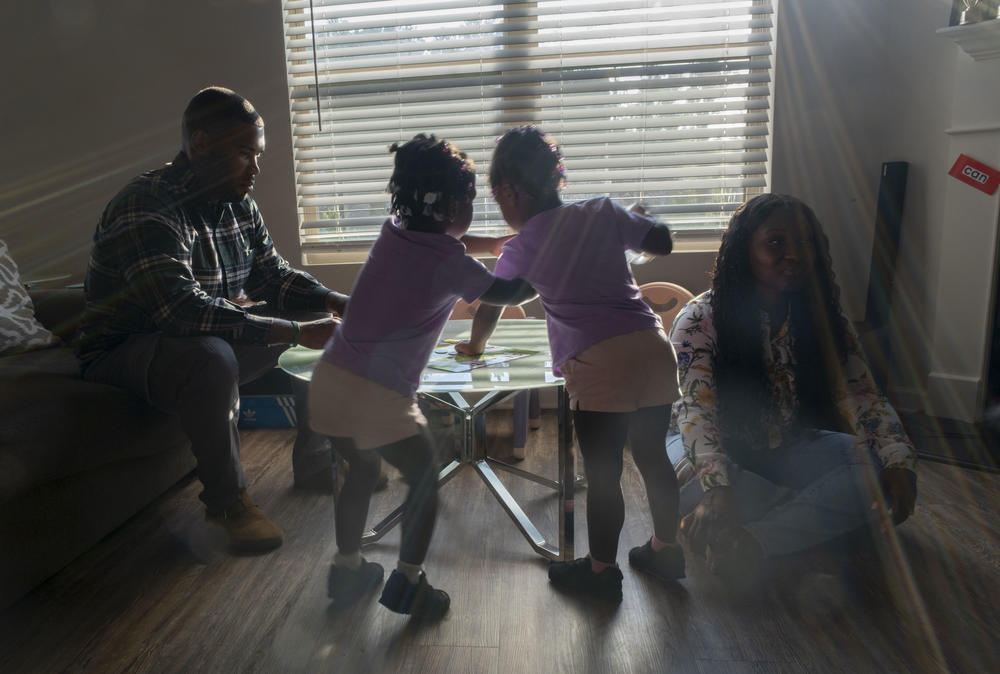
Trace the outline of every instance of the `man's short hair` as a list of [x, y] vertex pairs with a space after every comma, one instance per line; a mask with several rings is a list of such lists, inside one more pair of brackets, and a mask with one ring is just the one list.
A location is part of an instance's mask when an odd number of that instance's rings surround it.
[[182, 120], [182, 141], [186, 148], [194, 133], [199, 130], [213, 136], [228, 130], [238, 123], [246, 123], [264, 127], [263, 119], [248, 100], [228, 88], [211, 86], [201, 90], [191, 99], [184, 112]]

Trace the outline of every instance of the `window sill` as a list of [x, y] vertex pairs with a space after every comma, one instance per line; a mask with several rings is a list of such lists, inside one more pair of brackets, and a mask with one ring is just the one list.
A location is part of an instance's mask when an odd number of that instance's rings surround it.
[[[315, 266], [360, 265], [368, 258], [368, 249], [316, 251], [302, 252], [302, 264], [306, 267]], [[675, 238], [673, 255], [696, 253], [717, 253], [720, 243], [720, 239], [716, 237]], [[494, 260], [495, 256], [488, 254], [482, 254], [473, 256], [482, 260]]]
[[1000, 58], [1000, 18], [991, 20], [937, 29], [937, 34], [949, 37], [976, 61], [995, 59]]

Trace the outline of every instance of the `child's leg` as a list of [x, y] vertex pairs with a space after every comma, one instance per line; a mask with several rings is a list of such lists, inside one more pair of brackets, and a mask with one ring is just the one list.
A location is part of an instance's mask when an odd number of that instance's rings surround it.
[[351, 438], [335, 438], [338, 450], [351, 467], [337, 500], [335, 510], [336, 538], [338, 549], [328, 575], [328, 595], [335, 607], [344, 608], [381, 584], [385, 571], [379, 564], [365, 560], [360, 553], [361, 538], [368, 512], [371, 495], [379, 476], [380, 459], [373, 451], [359, 451]]
[[436, 518], [437, 504], [438, 470], [431, 441], [426, 428], [422, 426], [421, 433], [378, 449], [383, 458], [400, 470], [409, 490], [404, 507], [399, 565], [386, 582], [379, 602], [394, 612], [412, 615], [416, 619], [439, 620], [449, 609], [450, 599], [446, 592], [429, 585], [421, 567], [428, 549]]
[[339, 554], [345, 556], [352, 555], [360, 550], [362, 533], [366, 522], [371, 496], [379, 476], [380, 461], [378, 454], [370, 450], [360, 451], [351, 438], [336, 438], [332, 441], [344, 459], [349, 463], [350, 467], [336, 503], [335, 513], [336, 539]]
[[588, 482], [587, 501], [587, 524], [590, 556], [566, 562], [551, 562], [548, 572], [550, 582], [555, 586], [574, 592], [583, 592], [616, 602], [622, 601], [622, 574], [616, 563], [618, 541], [624, 521], [624, 501], [620, 483], [623, 464], [623, 451], [628, 429], [628, 414], [576, 410], [574, 414], [574, 422]]
[[643, 545], [629, 550], [630, 566], [670, 582], [685, 576], [685, 563], [683, 551], [675, 541], [678, 527], [679, 489], [676, 475], [669, 457], [663, 449], [670, 419], [670, 406], [644, 407], [631, 414], [629, 421], [629, 439], [634, 460], [644, 482], [653, 522], [654, 536]]
[[428, 549], [436, 520], [438, 483], [438, 468], [435, 461], [433, 447], [426, 431], [378, 449], [378, 453], [399, 470], [409, 489], [404, 505], [400, 558], [402, 562], [418, 566], [423, 563]]
[[597, 412], [575, 410], [574, 422], [588, 484], [587, 493], [587, 515], [590, 555], [593, 560], [606, 564], [615, 564], [619, 537], [624, 521], [624, 501], [621, 489], [621, 477], [623, 465], [623, 451], [628, 431], [629, 415], [624, 413]]
[[643, 479], [653, 521], [654, 534], [662, 543], [673, 543], [677, 535], [679, 491], [676, 475], [666, 453], [663, 449], [670, 421], [670, 406], [659, 406], [642, 408], [631, 414], [629, 420], [628, 437], [634, 461]]

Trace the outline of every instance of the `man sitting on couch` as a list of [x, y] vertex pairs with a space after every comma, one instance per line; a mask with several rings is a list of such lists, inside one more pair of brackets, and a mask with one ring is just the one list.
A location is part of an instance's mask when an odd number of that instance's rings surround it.
[[[240, 460], [238, 430], [238, 386], [272, 370], [280, 353], [295, 343], [319, 350], [330, 337], [348, 298], [323, 286], [309, 274], [291, 268], [276, 251], [251, 193], [265, 146], [264, 121], [247, 100], [227, 88], [208, 87], [189, 102], [182, 119], [183, 148], [171, 164], [136, 177], [110, 201], [97, 227], [85, 283], [87, 307], [76, 349], [84, 379], [121, 386], [145, 398], [154, 407], [177, 415], [195, 454], [207, 519], [225, 528], [234, 550], [267, 551], [281, 545], [282, 532], [248, 497]], [[292, 455], [296, 486], [332, 490], [333, 462], [325, 440], [314, 437], [303, 418]]]

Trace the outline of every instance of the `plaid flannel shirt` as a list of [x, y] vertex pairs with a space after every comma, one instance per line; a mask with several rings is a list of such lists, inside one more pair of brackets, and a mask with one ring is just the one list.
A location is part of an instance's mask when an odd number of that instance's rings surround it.
[[230, 300], [243, 296], [270, 304], [278, 311], [326, 311], [326, 297], [331, 291], [307, 273], [294, 269], [277, 253], [254, 200], [249, 196], [239, 203], [211, 202], [199, 196], [197, 182], [186, 155], [180, 153], [171, 164], [136, 177], [109, 203], [96, 230], [85, 283], [87, 307], [75, 350], [84, 367], [99, 355], [120, 345], [130, 334], [156, 332], [177, 336], [213, 335], [235, 342], [265, 345], [273, 318], [251, 315]]

